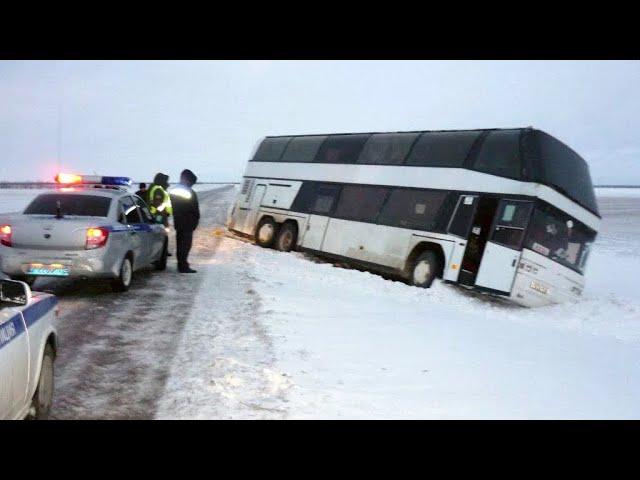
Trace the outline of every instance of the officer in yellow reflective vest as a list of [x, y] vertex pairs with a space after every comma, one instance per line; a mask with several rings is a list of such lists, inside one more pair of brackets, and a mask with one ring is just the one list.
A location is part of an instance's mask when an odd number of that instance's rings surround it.
[[161, 173], [157, 173], [152, 184], [148, 190], [148, 196], [147, 201], [151, 213], [157, 223], [162, 223], [167, 227], [169, 226], [168, 217], [173, 214], [172, 206], [169, 194], [167, 192], [169, 176]]

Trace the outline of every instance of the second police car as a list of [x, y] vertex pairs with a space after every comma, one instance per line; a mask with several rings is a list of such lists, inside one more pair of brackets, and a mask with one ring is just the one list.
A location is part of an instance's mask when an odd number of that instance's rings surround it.
[[57, 352], [57, 338], [54, 326], [54, 318], [57, 313], [57, 299], [54, 295], [38, 292], [32, 292], [25, 283], [0, 278], [0, 419], [47, 419], [53, 402], [54, 383], [54, 363]]
[[110, 279], [114, 291], [128, 291], [134, 271], [153, 265], [158, 270], [165, 270], [168, 253], [168, 235], [163, 225], [156, 223], [143, 200], [129, 191], [131, 180], [125, 177], [82, 176], [70, 174], [59, 174], [56, 178], [60, 188], [38, 195], [21, 214], [0, 217], [0, 269], [12, 278], [32, 284], [37, 277], [70, 277]]

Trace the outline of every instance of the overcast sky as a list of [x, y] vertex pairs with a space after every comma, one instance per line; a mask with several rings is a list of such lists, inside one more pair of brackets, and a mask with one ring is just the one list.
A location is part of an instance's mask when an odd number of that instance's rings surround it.
[[58, 167], [58, 155], [63, 169], [80, 172], [131, 176], [135, 179], [150, 179], [156, 171], [166, 171], [175, 181], [182, 168], [190, 168], [204, 181], [237, 181], [257, 141], [266, 135], [345, 132], [535, 126], [561, 139], [588, 160], [595, 183], [640, 183], [640, 61], [605, 62], [560, 61], [544, 62], [418, 61], [313, 61], [101, 62], [85, 61], [58, 62], [0, 62], [0, 180], [51, 180]]

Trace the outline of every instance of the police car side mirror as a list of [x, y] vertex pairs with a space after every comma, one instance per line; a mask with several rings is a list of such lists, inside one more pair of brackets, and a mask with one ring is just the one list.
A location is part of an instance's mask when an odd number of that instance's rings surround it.
[[18, 305], [27, 305], [31, 300], [31, 291], [28, 285], [24, 282], [9, 280], [0, 280], [0, 302], [3, 302]]

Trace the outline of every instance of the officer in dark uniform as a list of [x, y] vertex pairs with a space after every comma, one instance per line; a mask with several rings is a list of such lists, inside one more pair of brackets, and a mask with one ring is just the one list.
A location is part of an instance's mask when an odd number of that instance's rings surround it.
[[169, 192], [173, 209], [174, 225], [176, 232], [176, 244], [178, 267], [179, 273], [196, 273], [196, 270], [191, 269], [188, 262], [188, 256], [192, 245], [193, 233], [199, 223], [200, 216], [199, 205], [197, 196], [191, 187], [197, 182], [197, 177], [192, 171], [185, 169], [181, 174], [180, 184], [170, 188]]
[[147, 187], [146, 183], [142, 182], [139, 185], [139, 189], [136, 193], [136, 195], [143, 199], [147, 204], [148, 198], [148, 194]]

